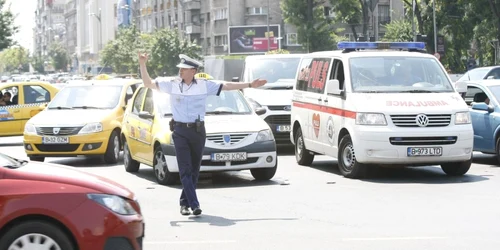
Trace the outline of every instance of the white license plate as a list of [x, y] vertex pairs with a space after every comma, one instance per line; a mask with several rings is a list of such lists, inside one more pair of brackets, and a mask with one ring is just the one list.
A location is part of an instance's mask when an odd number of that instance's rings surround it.
[[413, 157], [414, 156], [441, 156], [442, 154], [442, 147], [408, 147], [407, 150], [407, 156]]
[[243, 152], [237, 152], [233, 153], [213, 153], [211, 159], [212, 161], [217, 162], [239, 161], [243, 161], [247, 160], [247, 153]]
[[69, 137], [68, 137], [50, 136], [48, 137], [43, 137], [42, 139], [42, 143], [45, 144], [68, 144], [69, 142]]
[[279, 132], [290, 132], [291, 130], [291, 126], [289, 125], [278, 125], [276, 130]]

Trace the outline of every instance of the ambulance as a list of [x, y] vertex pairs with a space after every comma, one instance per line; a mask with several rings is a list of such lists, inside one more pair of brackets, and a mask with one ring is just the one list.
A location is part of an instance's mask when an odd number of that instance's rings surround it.
[[440, 165], [442, 170], [448, 175], [454, 176], [467, 174], [472, 162], [473, 130], [468, 107], [454, 87], [446, 71], [437, 58], [425, 52], [425, 44], [417, 42], [405, 43], [355, 42], [339, 42], [337, 51], [312, 52], [301, 59], [293, 91], [291, 114], [291, 140], [294, 144], [296, 159], [299, 165], [311, 165], [316, 155], [325, 155], [337, 158], [340, 172], [347, 178], [363, 178], [369, 166], [419, 166]]

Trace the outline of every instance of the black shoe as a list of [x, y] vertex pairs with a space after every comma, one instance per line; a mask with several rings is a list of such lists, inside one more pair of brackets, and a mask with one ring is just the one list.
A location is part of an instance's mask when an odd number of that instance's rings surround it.
[[194, 209], [193, 210], [193, 214], [196, 215], [200, 215], [202, 212], [202, 210], [198, 207]]
[[188, 207], [186, 206], [181, 206], [180, 211], [181, 215], [182, 215], [186, 216], [191, 214], [191, 213]]

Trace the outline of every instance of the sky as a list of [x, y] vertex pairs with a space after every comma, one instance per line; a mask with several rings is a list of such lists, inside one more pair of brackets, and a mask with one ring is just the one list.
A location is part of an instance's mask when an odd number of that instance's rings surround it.
[[32, 51], [33, 49], [33, 28], [35, 25], [35, 12], [37, 4], [37, 0], [7, 0], [5, 7], [9, 6], [11, 3], [11, 11], [16, 15], [18, 15], [15, 21], [16, 25], [20, 28], [19, 32], [14, 36], [14, 40], [15, 40], [22, 46]]

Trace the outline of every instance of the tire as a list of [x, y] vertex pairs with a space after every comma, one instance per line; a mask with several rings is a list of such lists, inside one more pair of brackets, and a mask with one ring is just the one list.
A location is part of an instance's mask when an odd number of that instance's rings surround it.
[[472, 157], [471, 155], [471, 159], [467, 161], [463, 162], [458, 162], [443, 164], [441, 166], [442, 169], [447, 175], [452, 176], [461, 176], [466, 174], [470, 168], [472, 164]]
[[277, 170], [278, 160], [276, 157], [276, 163], [274, 167], [270, 168], [261, 168], [251, 169], [250, 171], [254, 179], [261, 181], [271, 180], [274, 176]]
[[30, 161], [44, 162], [45, 158], [46, 157], [33, 156], [29, 156]]
[[104, 162], [108, 164], [115, 164], [118, 162], [120, 151], [120, 142], [118, 134], [116, 131], [113, 131], [109, 139], [108, 144], [106, 151], [104, 155]]
[[8, 230], [0, 239], [0, 249], [14, 249], [13, 247], [20, 243], [24, 239], [33, 244], [30, 248], [30, 246], [26, 247], [29, 249], [41, 249], [43, 248], [37, 248], [36, 243], [41, 244], [37, 247], [44, 247], [40, 242], [52, 245], [52, 248], [47, 248], [46, 245], [44, 249], [65, 250], [76, 250], [69, 236], [61, 229], [53, 224], [42, 221], [27, 221], [16, 225]]
[[498, 139], [497, 137], [496, 146], [496, 157], [498, 162], [500, 163], [500, 136]]
[[355, 179], [364, 177], [366, 173], [367, 166], [356, 161], [355, 154], [352, 141], [350, 135], [348, 134], [341, 138], [339, 146], [338, 157], [337, 156], [339, 169], [342, 175], [347, 178], [351, 178]]
[[127, 142], [125, 138], [123, 142], [123, 146], [124, 158], [123, 156], [124, 165], [126, 172], [138, 172], [139, 168], [140, 168], [140, 164], [139, 162], [134, 160], [131, 156], [130, 150]]
[[155, 177], [156, 180], [158, 184], [165, 185], [171, 185], [175, 184], [178, 179], [178, 175], [170, 172], [168, 170], [163, 151], [162, 151], [161, 147], [156, 147], [154, 153], [153, 166]]
[[295, 137], [295, 152], [296, 160], [299, 165], [306, 166], [310, 166], [312, 163], [314, 159], [314, 154], [308, 150], [306, 149], [301, 128], [299, 127]]

